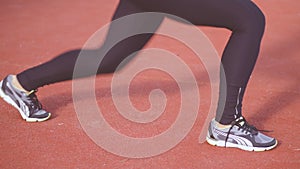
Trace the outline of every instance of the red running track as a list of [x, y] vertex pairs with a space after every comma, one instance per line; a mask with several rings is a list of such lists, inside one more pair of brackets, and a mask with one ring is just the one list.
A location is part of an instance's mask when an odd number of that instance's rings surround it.
[[[41, 123], [27, 123], [21, 120], [20, 116], [15, 109], [0, 100], [1, 117], [0, 122], [0, 168], [6, 169], [27, 168], [106, 168], [110, 169], [129, 168], [161, 168], [168, 169], [225, 168], [300, 168], [300, 162], [300, 118], [299, 114], [300, 90], [300, 67], [299, 49], [300, 39], [300, 1], [294, 0], [274, 0], [270, 1], [256, 0], [257, 4], [261, 7], [267, 17], [267, 25], [259, 60], [248, 88], [245, 100], [244, 114], [250, 122], [259, 128], [274, 130], [270, 135], [277, 138], [279, 142], [278, 147], [271, 151], [259, 153], [247, 152], [236, 149], [229, 149], [213, 147], [206, 143], [198, 144], [198, 138], [209, 107], [209, 85], [205, 71], [191, 51], [178, 42], [164, 37], [155, 36], [147, 46], [166, 49], [179, 55], [191, 68], [196, 75], [201, 95], [200, 112], [192, 129], [184, 140], [171, 150], [158, 156], [144, 159], [131, 159], [114, 155], [97, 146], [85, 133], [81, 127], [76, 115], [72, 101], [72, 82], [60, 83], [44, 87], [39, 90], [39, 97], [46, 109], [53, 113], [51, 120]], [[42, 0], [38, 1], [30, 0], [2, 0], [0, 8], [0, 21], [1, 25], [0, 38], [0, 76], [2, 80], [7, 74], [15, 74], [25, 69], [49, 60], [60, 53], [68, 50], [81, 47], [94, 32], [110, 21], [111, 16], [117, 4], [117, 0], [98, 0], [82, 1], [78, 0], [50, 1]], [[131, 84], [130, 91], [130, 96], [134, 106], [141, 110], [149, 109], [148, 93], [154, 88], [158, 87], [166, 91], [168, 102], [165, 113], [156, 121], [150, 124], [140, 125], [125, 120], [117, 113], [111, 98], [110, 89], [111, 75], [98, 77], [96, 90], [97, 100], [103, 111], [104, 115], [111, 125], [120, 132], [130, 136], [141, 137], [148, 137], [164, 131], [170, 126], [176, 117], [176, 109], [179, 103], [179, 95], [175, 92], [178, 88], [169, 77], [162, 73], [149, 71], [138, 75]], [[230, 33], [224, 29], [206, 28], [200, 27], [212, 41], [218, 51], [221, 52]]]

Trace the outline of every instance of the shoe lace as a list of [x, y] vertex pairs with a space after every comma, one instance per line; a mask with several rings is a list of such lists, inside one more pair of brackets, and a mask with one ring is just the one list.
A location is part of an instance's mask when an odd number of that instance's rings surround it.
[[255, 127], [254, 126], [249, 124], [244, 118], [242, 118], [234, 122], [234, 125], [237, 125], [239, 127], [238, 130], [242, 130], [242, 132], [251, 133], [252, 135], [256, 135], [257, 134], [259, 130]]
[[42, 105], [41, 104], [37, 98], [37, 97], [35, 93], [37, 92], [37, 90], [33, 90], [33, 92], [32, 90], [26, 98], [26, 101], [30, 107], [31, 108], [34, 110], [37, 110], [42, 109]]
[[241, 130], [243, 132], [250, 133], [252, 135], [257, 135], [259, 131], [268, 132], [272, 132], [268, 130], [260, 130], [255, 127], [254, 126], [249, 124], [244, 117], [241, 117], [235, 120], [231, 123], [231, 126], [228, 131], [227, 134], [225, 141], [225, 148], [231, 131], [234, 126], [238, 126], [238, 130]]

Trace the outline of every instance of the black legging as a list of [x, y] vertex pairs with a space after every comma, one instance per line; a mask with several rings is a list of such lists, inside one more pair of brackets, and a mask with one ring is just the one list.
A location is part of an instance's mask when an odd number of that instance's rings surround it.
[[[144, 12], [160, 12], [172, 14], [185, 19], [196, 25], [201, 25], [226, 28], [233, 32], [222, 55], [222, 63], [226, 74], [227, 86], [221, 90], [221, 95], [227, 88], [227, 93], [225, 105], [225, 109], [218, 109], [216, 119], [223, 124], [228, 124], [233, 120], [241, 115], [241, 111], [242, 101], [246, 86], [254, 67], [259, 51], [262, 36], [264, 32], [265, 24], [265, 19], [263, 14], [257, 6], [250, 0], [162, 0], [121, 0], [113, 16], [113, 20], [129, 14]], [[27, 70], [17, 75], [17, 77], [24, 88], [28, 90], [33, 90], [45, 85], [72, 79], [73, 71], [76, 60], [80, 52], [80, 49], [63, 53], [50, 61]], [[142, 49], [152, 36], [152, 34], [142, 34], [133, 36], [122, 41], [113, 47], [107, 54], [102, 61], [99, 67], [98, 74], [114, 72], [116, 68], [126, 57], [134, 52]], [[112, 24], [109, 31], [103, 46], [110, 41], [110, 37], [119, 32], [129, 29], [137, 29], [136, 24], [128, 24], [120, 26], [115, 26]], [[88, 70], [89, 66], [94, 64], [97, 59], [97, 50], [101, 50], [101, 46], [99, 49], [87, 51], [87, 55], [85, 61]], [[163, 18], [162, 19], [148, 25], [154, 32], [159, 26]], [[82, 77], [92, 75], [87, 73], [81, 75]]]

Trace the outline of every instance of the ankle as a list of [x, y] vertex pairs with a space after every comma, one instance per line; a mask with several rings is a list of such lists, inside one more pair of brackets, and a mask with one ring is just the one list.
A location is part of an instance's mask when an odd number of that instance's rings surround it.
[[26, 94], [30, 94], [30, 91], [28, 91], [25, 89], [23, 87], [18, 80], [16, 75], [12, 75], [12, 83], [13, 87], [14, 87], [19, 90], [26, 93]]
[[226, 125], [220, 123], [216, 121], [216, 127], [222, 129], [229, 128], [232, 126], [230, 124]]

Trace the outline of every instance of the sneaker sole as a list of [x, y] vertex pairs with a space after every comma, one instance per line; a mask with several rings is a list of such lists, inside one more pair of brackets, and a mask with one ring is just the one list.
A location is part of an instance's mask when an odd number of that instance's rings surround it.
[[11, 105], [18, 110], [21, 116], [25, 121], [30, 122], [41, 122], [47, 120], [51, 117], [51, 113], [49, 113], [49, 115], [47, 117], [43, 118], [31, 118], [26, 116], [24, 112], [20, 109], [12, 99], [2, 91], [2, 85], [3, 81], [1, 81], [0, 84], [0, 97], [3, 98], [4, 101]]
[[[235, 148], [237, 148], [248, 151], [253, 151], [260, 152], [270, 150], [276, 147], [278, 142], [277, 141], [276, 139], [276, 143], [273, 145], [269, 147], [253, 147], [245, 146], [237, 144], [235, 144], [228, 142], [226, 143], [226, 147]], [[208, 137], [207, 135], [206, 140], [210, 145], [221, 147], [225, 147], [225, 141], [220, 140], [216, 140], [212, 138], [209, 135]]]

